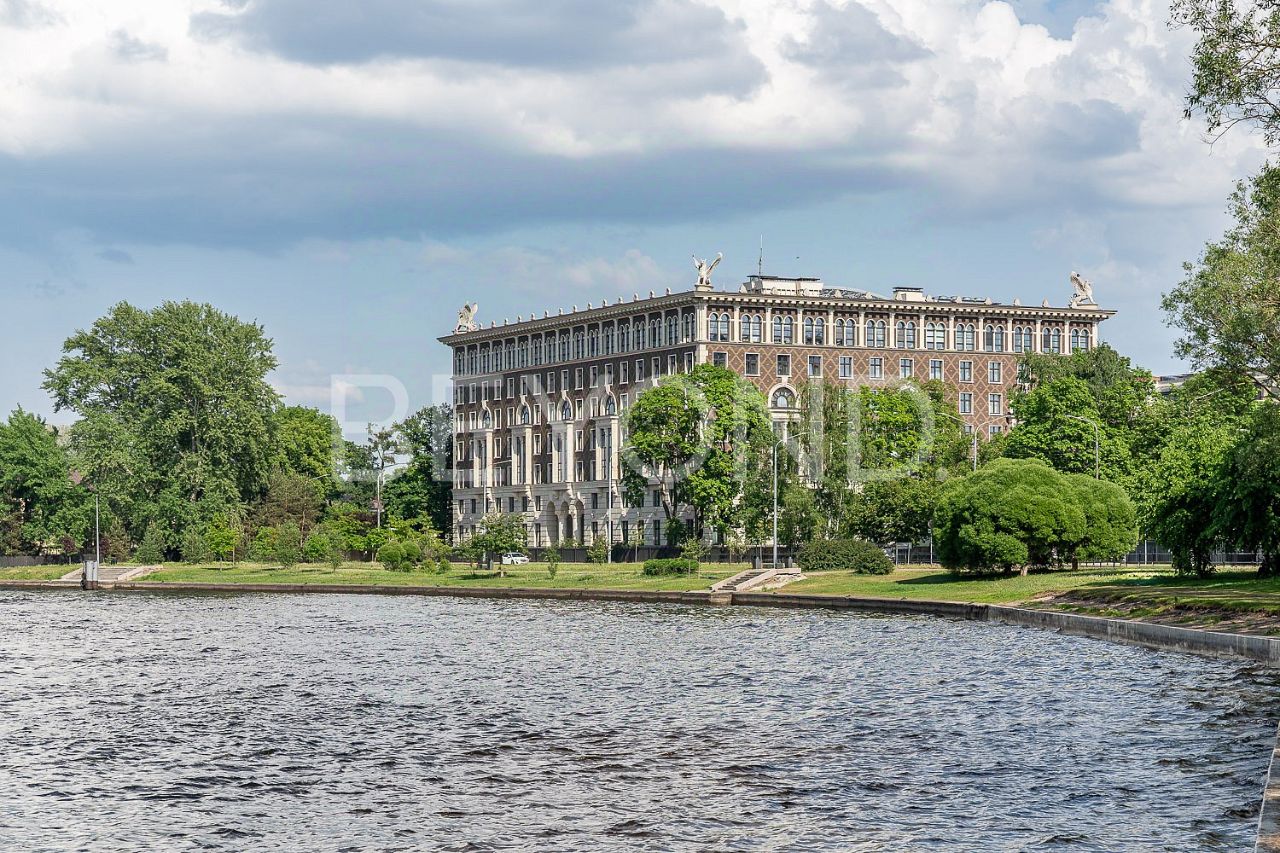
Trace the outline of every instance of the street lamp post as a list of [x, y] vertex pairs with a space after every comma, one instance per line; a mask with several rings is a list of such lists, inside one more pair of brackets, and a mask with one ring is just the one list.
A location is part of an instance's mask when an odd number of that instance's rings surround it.
[[[93, 492], [95, 500], [95, 521], [94, 525], [95, 541], [95, 559], [93, 565], [93, 578], [90, 577], [87, 563], [82, 565], [82, 574], [81, 583], [82, 589], [89, 589], [91, 583], [96, 584], [98, 570], [100, 566], [100, 499], [98, 491], [95, 485], [90, 485], [89, 489]], [[72, 470], [69, 476], [74, 485], [78, 486], [85, 480], [85, 475], [78, 471]]]
[[773, 499], [772, 526], [772, 550], [773, 554], [772, 565], [773, 569], [777, 570], [778, 558], [778, 450], [780, 442], [776, 440], [772, 446]]
[[1086, 423], [1092, 426], [1094, 430], [1095, 470], [1095, 479], [1100, 479], [1100, 454], [1099, 450], [1100, 444], [1100, 429], [1099, 424], [1091, 419], [1066, 413], [1065, 417]]

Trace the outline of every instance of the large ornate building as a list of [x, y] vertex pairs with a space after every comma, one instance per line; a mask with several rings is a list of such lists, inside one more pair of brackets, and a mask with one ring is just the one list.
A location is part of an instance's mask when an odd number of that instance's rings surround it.
[[753, 276], [736, 292], [716, 291], [710, 285], [710, 266], [699, 261], [699, 282], [692, 291], [633, 298], [482, 327], [475, 322], [477, 305], [465, 305], [454, 333], [439, 339], [453, 349], [455, 433], [454, 541], [465, 539], [487, 512], [522, 513], [533, 545], [539, 546], [611, 536], [614, 541], [664, 542], [666, 518], [655, 500], [634, 508], [622, 505], [617, 448], [621, 443], [619, 415], [640, 392], [667, 376], [703, 363], [721, 364], [754, 382], [764, 393], [777, 419], [793, 417], [801, 384], [818, 378], [849, 385], [891, 386], [912, 380], [941, 380], [954, 391], [956, 414], [967, 430], [995, 434], [1007, 428], [1009, 391], [1016, 385], [1016, 364], [1023, 352], [1066, 353], [1096, 345], [1099, 322], [1114, 314], [1095, 305], [1090, 284], [1073, 273], [1074, 294], [1067, 307], [998, 304], [984, 298], [931, 296], [914, 287], [895, 287], [891, 296], [825, 286], [819, 279]]

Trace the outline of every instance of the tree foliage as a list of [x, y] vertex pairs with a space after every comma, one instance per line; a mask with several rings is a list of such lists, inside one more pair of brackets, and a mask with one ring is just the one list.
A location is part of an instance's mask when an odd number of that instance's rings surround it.
[[1280, 402], [1280, 168], [1268, 166], [1250, 182], [1238, 184], [1229, 209], [1236, 223], [1220, 241], [1208, 244], [1198, 262], [1185, 264], [1186, 278], [1163, 298], [1163, 306], [1171, 323], [1183, 332], [1175, 347], [1178, 355], [1188, 358], [1196, 368], [1214, 368], [1254, 382], [1261, 393]]
[[696, 532], [701, 534], [708, 526], [723, 530], [741, 525], [743, 502], [747, 484], [768, 476], [771, 434], [764, 398], [753, 385], [725, 368], [699, 364], [690, 374], [669, 377], [657, 386], [641, 393], [626, 414], [622, 486], [629, 503], [642, 506], [653, 477], [671, 536], [686, 509], [693, 511]]
[[1174, 0], [1171, 10], [1172, 23], [1194, 29], [1198, 38], [1191, 57], [1193, 70], [1192, 85], [1186, 99], [1186, 117], [1201, 113], [1210, 133], [1219, 134], [1240, 122], [1259, 127], [1269, 145], [1280, 141], [1280, 104], [1275, 96], [1280, 81], [1280, 3], [1275, 0]]
[[[1122, 488], [1086, 477], [1067, 477], [1037, 459], [996, 459], [969, 476], [949, 481], [942, 489], [936, 514], [935, 534], [936, 552], [943, 565], [956, 570], [979, 571], [1025, 569], [1031, 566], [1052, 566], [1087, 556], [1096, 559], [1120, 557], [1138, 541], [1133, 509]], [[1090, 523], [1105, 523], [1106, 527], [1090, 531]]]
[[75, 332], [63, 345], [64, 354], [55, 367], [45, 372], [44, 386], [52, 396], [55, 409], [76, 411], [82, 418], [72, 431], [72, 446], [106, 499], [118, 506], [133, 535], [140, 536], [152, 521], [162, 521], [174, 546], [188, 527], [201, 528], [216, 512], [257, 497], [266, 483], [272, 455], [272, 418], [279, 399], [264, 377], [276, 366], [271, 343], [257, 324], [244, 323], [209, 306], [188, 302], [166, 302], [149, 312], [121, 302], [89, 329]]

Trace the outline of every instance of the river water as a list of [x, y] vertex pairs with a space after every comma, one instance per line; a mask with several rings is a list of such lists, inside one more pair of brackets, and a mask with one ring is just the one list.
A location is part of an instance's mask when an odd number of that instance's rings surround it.
[[640, 850], [1041, 851], [1249, 850], [1280, 703], [1276, 673], [1249, 665], [1150, 651], [997, 624], [785, 610], [405, 597], [44, 593], [0, 592], [0, 850]]

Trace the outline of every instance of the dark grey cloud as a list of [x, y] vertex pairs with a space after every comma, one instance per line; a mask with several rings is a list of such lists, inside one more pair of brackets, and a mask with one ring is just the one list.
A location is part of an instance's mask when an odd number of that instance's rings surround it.
[[135, 262], [132, 255], [122, 250], [111, 248], [106, 248], [96, 253], [97, 258], [113, 263], [127, 265], [131, 265]]
[[123, 30], [118, 30], [111, 34], [111, 42], [112, 48], [117, 57], [126, 61], [163, 61], [167, 59], [168, 51], [162, 45], [145, 42]]
[[896, 86], [904, 81], [897, 68], [903, 64], [926, 58], [931, 54], [918, 44], [894, 34], [885, 29], [873, 12], [854, 2], [840, 9], [827, 2], [818, 2], [811, 11], [813, 26], [805, 41], [789, 39], [781, 46], [786, 57], [819, 70], [823, 76], [847, 87], [861, 90]]
[[0, 0], [0, 26], [6, 26], [24, 29], [31, 29], [53, 25], [59, 23], [61, 19], [57, 13], [48, 7], [34, 0]]
[[[677, 222], [787, 207], [885, 188], [897, 178], [880, 166], [849, 164], [847, 152], [816, 152], [802, 157], [772, 151], [695, 148], [660, 154], [567, 158], [487, 147], [465, 132], [427, 133], [391, 125], [350, 127], [341, 122], [316, 122], [307, 128], [292, 126], [287, 133], [312, 139], [305, 153], [281, 144], [282, 128], [267, 122], [218, 129], [199, 139], [172, 133], [139, 135], [88, 151], [25, 159], [0, 157], [0, 241], [26, 249], [55, 233], [81, 229], [106, 245], [189, 244], [271, 251], [308, 238], [347, 240], [380, 237], [450, 236], [556, 222], [625, 223]], [[328, 136], [329, 142], [319, 147], [313, 140]]]
[[1023, 128], [1034, 148], [1044, 154], [1063, 160], [1079, 161], [1113, 156], [1140, 149], [1140, 116], [1124, 110], [1114, 103], [1100, 100], [1089, 100], [1079, 104], [1055, 104], [1052, 110], [1039, 109], [1036, 104], [1026, 103], [1027, 126]]
[[252, 0], [240, 11], [200, 13], [191, 19], [192, 35], [207, 39], [231, 38], [251, 48], [309, 64], [357, 64], [379, 59], [432, 58], [510, 66], [564, 70], [653, 65], [691, 61], [728, 65], [758, 77], [762, 68], [746, 48], [741, 26], [728, 20], [721, 11], [686, 0], [396, 0]]

